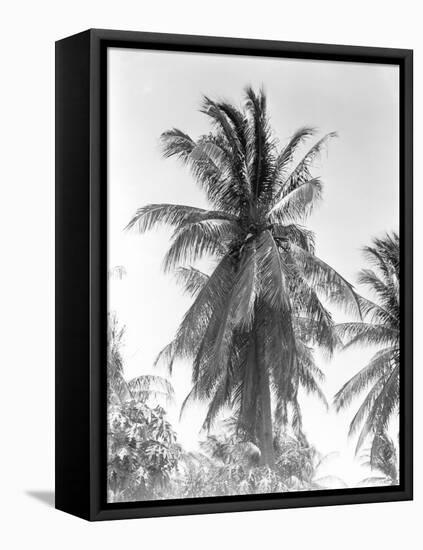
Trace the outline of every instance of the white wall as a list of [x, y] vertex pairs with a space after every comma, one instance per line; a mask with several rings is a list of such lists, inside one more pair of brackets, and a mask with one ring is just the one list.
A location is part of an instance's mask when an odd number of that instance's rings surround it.
[[[160, 548], [275, 548], [292, 546], [322, 548], [326, 550], [380, 547], [389, 550], [405, 544], [416, 549], [421, 538], [422, 490], [422, 400], [416, 399], [415, 502], [145, 520], [89, 524], [56, 511], [29, 493], [51, 491], [53, 487], [53, 448], [54, 300], [53, 196], [54, 104], [54, 40], [90, 27], [233, 36], [301, 41], [415, 48], [416, 206], [423, 201], [418, 153], [422, 148], [420, 129], [421, 114], [423, 41], [418, 3], [411, 0], [376, 2], [357, 0], [353, 2], [303, 0], [299, 2], [215, 0], [211, 2], [189, 0], [146, 2], [128, 0], [17, 1], [3, 5], [2, 13], [0, 83], [1, 196], [0, 203], [1, 270], [0, 275], [1, 394], [0, 515], [2, 525], [1, 536], [7, 548], [35, 547], [72, 549], [94, 545], [99, 548], [151, 547]], [[416, 275], [422, 266], [419, 243], [422, 238], [423, 222], [416, 208]], [[415, 371], [416, 396], [422, 381], [420, 365], [421, 354], [416, 348]], [[416, 340], [418, 344], [422, 323], [416, 316]], [[416, 305], [422, 304], [422, 291], [416, 288]]]

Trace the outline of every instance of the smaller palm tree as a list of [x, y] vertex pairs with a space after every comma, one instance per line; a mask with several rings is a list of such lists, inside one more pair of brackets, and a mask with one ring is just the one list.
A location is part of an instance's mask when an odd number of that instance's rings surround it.
[[[108, 317], [108, 348], [107, 369], [108, 399], [109, 403], [121, 403], [129, 399], [133, 399], [137, 401], [145, 403], [150, 399], [163, 400], [167, 403], [172, 401], [174, 396], [174, 391], [172, 386], [168, 380], [160, 376], [148, 375], [142, 375], [127, 381], [124, 376], [123, 361], [121, 351], [126, 327], [119, 324], [117, 316], [115, 312], [109, 312]], [[107, 273], [108, 279], [114, 279], [121, 280], [127, 276], [126, 267], [119, 265], [110, 268]]]
[[125, 267], [121, 265], [117, 265], [119, 266], [114, 266], [107, 271], [108, 279], [116, 279], [121, 280], [126, 276], [127, 272]]
[[117, 317], [115, 313], [108, 313], [108, 352], [107, 369], [108, 397], [109, 403], [122, 403], [128, 400], [134, 400], [138, 402], [146, 403], [149, 399], [160, 400], [170, 403], [174, 397], [174, 391], [170, 382], [164, 377], [152, 375], [142, 375], [129, 380], [124, 377], [124, 370], [121, 349], [125, 332], [125, 326], [120, 326]]
[[356, 397], [370, 387], [370, 389], [350, 424], [349, 436], [361, 429], [356, 448], [356, 453], [370, 434], [379, 439], [385, 432], [391, 419], [398, 413], [399, 399], [400, 358], [399, 339], [400, 335], [399, 316], [400, 311], [399, 298], [399, 235], [393, 232], [380, 239], [374, 239], [372, 246], [365, 247], [364, 253], [375, 269], [363, 269], [359, 276], [359, 282], [369, 287], [377, 297], [377, 303], [360, 297], [361, 310], [364, 315], [364, 322], [350, 322], [337, 325], [336, 329], [344, 344], [342, 349], [347, 349], [353, 346], [375, 345], [381, 348], [372, 358], [368, 364], [348, 381], [336, 394], [334, 402], [337, 410], [347, 407]]

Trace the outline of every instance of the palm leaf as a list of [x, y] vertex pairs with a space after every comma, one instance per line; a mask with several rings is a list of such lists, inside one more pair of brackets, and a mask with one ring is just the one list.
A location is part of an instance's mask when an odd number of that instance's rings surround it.
[[390, 311], [372, 301], [361, 296], [357, 296], [360, 303], [360, 307], [363, 317], [368, 318], [370, 322], [375, 322], [378, 324], [387, 324], [393, 327], [398, 328], [398, 318]]
[[313, 231], [307, 229], [300, 225], [292, 223], [293, 224], [284, 225], [277, 223], [273, 223], [271, 228], [274, 238], [280, 243], [293, 243], [314, 255], [315, 243], [315, 236]]
[[162, 133], [161, 137], [163, 154], [167, 158], [174, 156], [176, 156], [183, 161], [188, 157], [195, 145], [195, 142], [187, 134], [176, 128]]
[[195, 357], [214, 312], [220, 309], [227, 300], [233, 287], [233, 283], [235, 275], [233, 268], [233, 261], [230, 255], [226, 254], [216, 267], [201, 290], [198, 294], [194, 302], [185, 315], [179, 327], [176, 335], [170, 347], [165, 348], [165, 353], [160, 358], [169, 361], [171, 365], [176, 358], [193, 358]]
[[350, 404], [352, 400], [368, 387], [369, 385], [377, 380], [387, 372], [390, 372], [392, 368], [393, 356], [396, 352], [396, 348], [390, 348], [377, 352], [370, 362], [347, 382], [342, 387], [337, 393], [334, 400], [334, 403], [337, 411], [344, 408]]
[[378, 325], [374, 323], [354, 322], [349, 322], [336, 325], [335, 329], [338, 335], [341, 339], [348, 338], [348, 341], [344, 344], [343, 349], [346, 349], [354, 345], [391, 345], [397, 342], [399, 337], [398, 331], [386, 325]]
[[228, 248], [224, 245], [236, 236], [237, 226], [231, 221], [222, 221], [218, 222], [208, 221], [203, 221], [192, 223], [185, 225], [175, 231], [172, 236], [172, 243], [165, 256], [163, 264], [164, 271], [168, 272], [179, 264], [188, 263], [193, 263], [207, 255], [212, 256], [223, 256]]
[[298, 146], [311, 136], [315, 134], [316, 130], [314, 128], [306, 127], [302, 127], [295, 132], [287, 144], [278, 155], [275, 165], [275, 173], [274, 177], [276, 186], [286, 178], [286, 171], [293, 159]]
[[342, 306], [348, 310], [352, 309], [361, 316], [360, 303], [357, 295], [354, 290], [354, 287], [336, 271], [321, 259], [290, 242], [290, 250], [296, 264], [301, 266], [304, 277], [316, 290], [319, 293], [335, 304]]
[[327, 145], [329, 140], [337, 136], [337, 132], [330, 132], [317, 141], [303, 157], [283, 183], [281, 190], [275, 197], [275, 203], [280, 200], [281, 197], [289, 193], [294, 189], [306, 181], [310, 179], [310, 167], [317, 157]]
[[193, 297], [195, 297], [203, 287], [209, 279], [208, 275], [197, 269], [192, 267], [179, 267], [175, 273], [177, 282], [183, 286], [185, 291], [186, 292]]
[[388, 376], [383, 378], [383, 384], [379, 394], [375, 398], [367, 418], [361, 431], [357, 443], [356, 452], [358, 452], [368, 434], [372, 431], [378, 433], [387, 429], [388, 422], [394, 410], [397, 408], [399, 400], [399, 365], [397, 365]]
[[270, 306], [288, 315], [291, 310], [288, 290], [287, 277], [290, 273], [289, 268], [281, 259], [278, 247], [270, 231], [266, 230], [259, 237], [257, 243], [257, 259], [261, 288], [261, 293], [264, 299]]
[[223, 220], [234, 219], [229, 217], [227, 213], [216, 211], [210, 211], [200, 208], [185, 205], [167, 204], [149, 204], [137, 210], [135, 214], [125, 228], [125, 230], [137, 229], [141, 234], [154, 228], [159, 224], [163, 224], [176, 227], [180, 227], [187, 223], [198, 222], [208, 220]]
[[308, 367], [307, 363], [305, 363], [300, 360], [298, 369], [299, 375], [299, 380], [301, 385], [305, 390], [308, 394], [316, 396], [324, 405], [327, 410], [329, 409], [329, 405], [325, 396], [314, 375], [313, 371]]
[[349, 436], [351, 436], [359, 429], [365, 418], [368, 414], [377, 398], [380, 392], [383, 387], [384, 382], [383, 378], [379, 378], [369, 391], [366, 396], [353, 418], [350, 424], [349, 431]]
[[166, 379], [160, 376], [148, 375], [144, 375], [131, 379], [128, 383], [128, 387], [133, 398], [137, 399], [144, 400], [150, 397], [156, 398], [159, 397], [164, 397], [167, 403], [171, 403], [174, 398], [174, 391], [170, 382]]
[[247, 126], [246, 139], [246, 151], [247, 163], [250, 175], [251, 191], [254, 197], [262, 202], [266, 202], [270, 200], [272, 195], [274, 152], [274, 144], [270, 136], [270, 131], [266, 114], [266, 96], [262, 90], [257, 95], [250, 86], [245, 89], [247, 118], [249, 122]]
[[322, 197], [322, 181], [318, 178], [313, 178], [301, 184], [282, 197], [271, 209], [268, 215], [270, 220], [280, 223], [285, 223], [288, 221], [294, 221], [300, 219], [304, 219], [311, 214], [313, 208]]

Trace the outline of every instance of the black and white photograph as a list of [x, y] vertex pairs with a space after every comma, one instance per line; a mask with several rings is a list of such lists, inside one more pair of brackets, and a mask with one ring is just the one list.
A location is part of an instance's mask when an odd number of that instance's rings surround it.
[[399, 65], [111, 47], [107, 48], [107, 404], [107, 503], [120, 503], [306, 492], [400, 485], [400, 111]]
[[1, 112], [2, 130], [2, 275], [2, 453], [1, 546], [9, 549], [184, 550], [277, 550], [281, 547], [333, 550], [415, 550], [421, 529], [423, 481], [419, 466], [423, 461], [420, 335], [423, 329], [419, 276], [423, 271], [423, 187], [419, 99], [423, 96], [423, 35], [416, 1], [374, 3], [358, 0], [348, 6], [329, 0], [294, 2], [214, 0], [211, 5], [192, 0], [141, 2], [21, 0], [3, 8]]

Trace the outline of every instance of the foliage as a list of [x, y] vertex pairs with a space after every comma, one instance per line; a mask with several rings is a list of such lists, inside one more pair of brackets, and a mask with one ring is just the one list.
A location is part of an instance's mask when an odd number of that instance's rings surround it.
[[[368, 286], [377, 297], [377, 303], [360, 297], [361, 308], [366, 318], [363, 322], [353, 322], [340, 324], [336, 328], [339, 335], [344, 341], [344, 349], [357, 345], [375, 345], [381, 348], [372, 358], [370, 362], [347, 382], [338, 392], [335, 397], [335, 405], [338, 410], [347, 406], [360, 394], [371, 387], [350, 424], [350, 436], [361, 428], [357, 444], [357, 452], [369, 434], [377, 438], [384, 438], [390, 419], [398, 412], [399, 400], [399, 357], [400, 353], [399, 346], [400, 329], [399, 324], [400, 313], [399, 296], [399, 238], [397, 233], [388, 234], [382, 239], [374, 239], [373, 244], [364, 249], [365, 256], [375, 268], [360, 271], [359, 282]], [[371, 459], [372, 465], [377, 464]]]
[[107, 275], [109, 280], [110, 279], [115, 279], [122, 280], [127, 274], [126, 268], [124, 266], [120, 265], [119, 266], [115, 266], [109, 269]]
[[174, 391], [172, 386], [167, 379], [160, 376], [146, 375], [139, 376], [127, 381], [124, 376], [123, 367], [123, 361], [121, 352], [125, 331], [125, 326], [120, 326], [117, 318], [114, 313], [108, 313], [108, 345], [107, 368], [108, 396], [108, 402], [121, 402], [128, 399], [139, 400], [146, 402], [150, 399], [156, 400], [161, 399], [166, 403], [172, 402], [174, 395]]
[[365, 459], [364, 465], [370, 466], [372, 470], [379, 472], [382, 475], [369, 477], [361, 481], [360, 485], [370, 486], [379, 485], [397, 485], [399, 481], [398, 463], [395, 445], [393, 441], [386, 432], [380, 432], [375, 435], [369, 452], [364, 455]]
[[175, 468], [180, 452], [180, 448], [176, 441], [176, 435], [165, 416], [165, 411], [160, 405], [150, 406], [151, 402], [162, 398], [166, 401], [172, 397], [173, 389], [169, 382], [162, 377], [145, 375], [127, 381], [124, 376], [123, 360], [121, 353], [125, 327], [120, 327], [116, 315], [109, 313], [108, 324], [108, 359], [107, 363], [108, 381], [108, 494], [109, 502], [152, 499], [161, 498], [165, 493], [171, 472]]
[[123, 403], [110, 405], [108, 413], [108, 477], [109, 501], [113, 502], [165, 498], [171, 472], [176, 467], [180, 452], [176, 440], [176, 435], [166, 418], [164, 409], [159, 406], [152, 409], [140, 401], [130, 400]]
[[[164, 269], [184, 268], [177, 273], [186, 280], [187, 289], [195, 298], [185, 315], [172, 342], [163, 350], [158, 359], [166, 363], [171, 372], [175, 359], [191, 359], [193, 388], [187, 400], [200, 399], [209, 403], [204, 427], [210, 430], [220, 411], [227, 406], [234, 408], [239, 422], [260, 445], [262, 464], [276, 465], [272, 443], [272, 395], [281, 425], [288, 423], [288, 406], [297, 432], [301, 431], [300, 409], [297, 398], [299, 384], [323, 397], [318, 382], [320, 374], [313, 361], [311, 345], [320, 345], [331, 354], [337, 343], [332, 318], [321, 300], [326, 299], [359, 311], [360, 305], [352, 286], [338, 273], [315, 255], [313, 234], [302, 225], [321, 198], [323, 183], [311, 173], [313, 163], [335, 133], [330, 133], [320, 138], [298, 159], [298, 151], [316, 132], [311, 128], [300, 128], [283, 148], [279, 148], [270, 127], [265, 93], [246, 88], [243, 109], [204, 97], [202, 111], [212, 123], [212, 132], [195, 140], [180, 130], [172, 129], [162, 134], [163, 156], [177, 158], [188, 167], [211, 205], [210, 209], [174, 204], [152, 204], [139, 208], [126, 228], [144, 232], [162, 224], [170, 225], [174, 230], [170, 247], [164, 259]], [[188, 267], [205, 256], [212, 256], [216, 261], [215, 269], [208, 277]]]
[[284, 435], [275, 442], [276, 463], [275, 468], [259, 464], [260, 449], [251, 442], [241, 441], [235, 436], [227, 434], [220, 435], [209, 435], [201, 445], [201, 453], [182, 453], [178, 472], [173, 483], [172, 496], [178, 498], [286, 492], [326, 488], [326, 483], [336, 481], [337, 487], [346, 486], [340, 479], [318, 478], [318, 472], [323, 460], [317, 451], [305, 441]]

